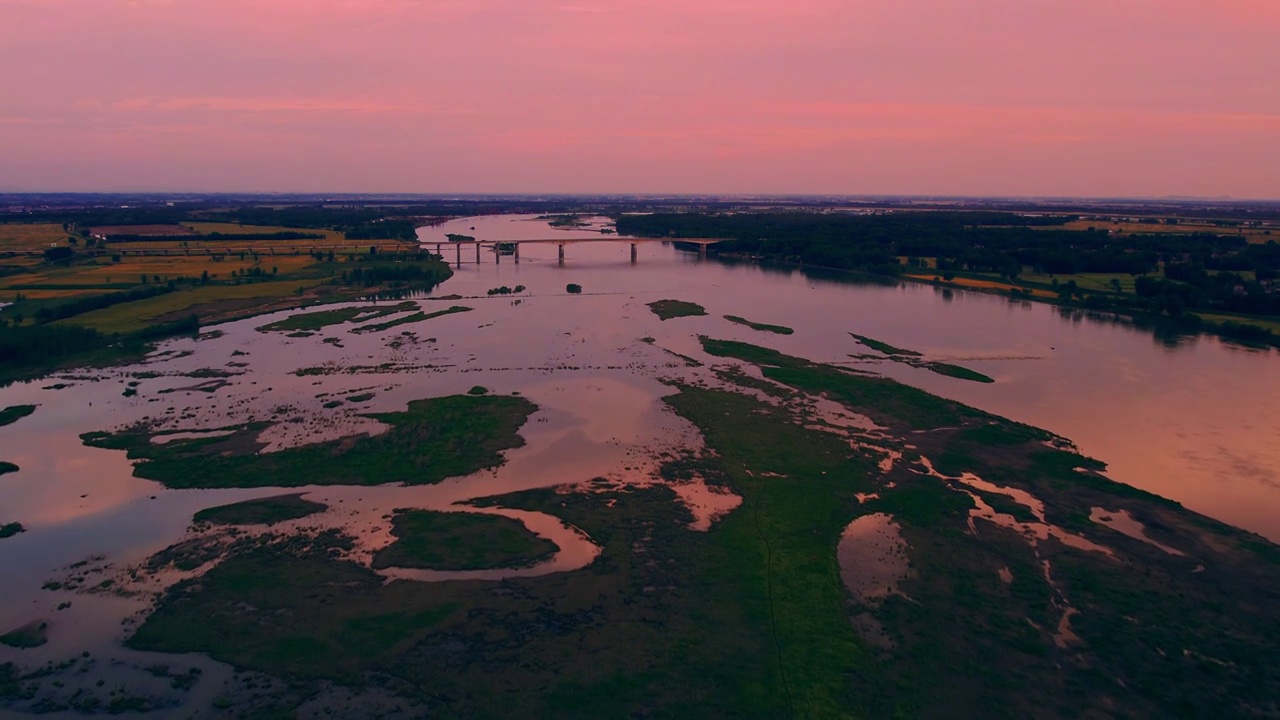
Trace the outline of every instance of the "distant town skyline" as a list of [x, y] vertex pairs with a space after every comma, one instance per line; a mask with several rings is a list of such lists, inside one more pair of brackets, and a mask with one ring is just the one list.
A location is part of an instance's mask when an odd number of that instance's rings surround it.
[[1280, 198], [1280, 53], [1275, 43], [1280, 4], [1266, 0], [1041, 0], [790, 0], [650, 0], [609, 0], [0, 0], [0, 191], [105, 191], [459, 193], [641, 193]]

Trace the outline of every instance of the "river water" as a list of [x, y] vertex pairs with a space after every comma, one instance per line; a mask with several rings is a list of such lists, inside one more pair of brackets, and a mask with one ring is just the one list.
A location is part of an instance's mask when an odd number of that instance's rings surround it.
[[[296, 525], [340, 527], [357, 537], [356, 559], [365, 559], [390, 540], [387, 512], [398, 507], [453, 509], [473, 498], [603, 477], [615, 483], [652, 483], [655, 453], [700, 444], [697, 430], [664, 408], [662, 378], [694, 374], [673, 352], [716, 363], [700, 351], [698, 334], [764, 344], [818, 361], [848, 363], [868, 350], [849, 335], [855, 333], [972, 368], [997, 380], [992, 385], [963, 381], [893, 362], [859, 366], [1069, 438], [1086, 454], [1108, 463], [1111, 478], [1160, 494], [1217, 519], [1280, 541], [1280, 376], [1280, 353], [1247, 349], [1202, 336], [1171, 344], [1136, 328], [995, 296], [842, 275], [706, 260], [662, 242], [640, 242], [634, 264], [629, 243], [592, 226], [563, 231], [526, 215], [461, 219], [418, 231], [429, 249], [453, 232], [488, 240], [571, 239], [561, 264], [555, 244], [523, 244], [519, 260], [464, 248], [454, 276], [434, 292], [465, 299], [417, 300], [429, 312], [460, 303], [474, 309], [379, 333], [352, 333], [353, 325], [329, 327], [306, 339], [255, 330], [289, 312], [229, 323], [165, 344], [142, 365], [54, 377], [0, 389], [0, 406], [38, 404], [35, 414], [0, 430], [0, 458], [22, 468], [0, 478], [0, 523], [20, 521], [29, 531], [0, 541], [0, 633], [38, 618], [51, 621], [49, 644], [29, 651], [0, 647], [0, 664], [11, 659], [29, 667], [90, 651], [117, 659], [109, 681], [120, 681], [120, 668], [143, 668], [164, 658], [119, 647], [130, 623], [174, 577], [148, 577], [144, 588], [125, 580], [129, 568], [187, 535], [192, 515], [202, 508], [285, 492], [279, 489], [175, 491], [134, 477], [124, 453], [85, 447], [77, 436], [149, 418], [170, 418], [166, 427], [196, 430], [273, 416], [289, 419], [267, 432], [273, 447], [380, 429], [360, 413], [403, 410], [409, 400], [463, 392], [477, 384], [499, 393], [520, 392], [539, 406], [503, 467], [431, 486], [311, 487], [299, 489], [332, 509]], [[497, 509], [556, 542], [563, 551], [547, 563], [517, 573], [555, 572], [581, 567], [595, 558], [596, 546], [552, 517]], [[698, 302], [709, 315], [660, 322], [644, 304], [666, 298]], [[714, 512], [732, 508], [733, 500], [685, 488], [704, 530]], [[188, 389], [202, 381], [181, 375], [207, 367], [239, 372], [212, 394]], [[390, 569], [387, 576], [429, 581], [510, 575], [511, 571], [453, 574]], [[115, 581], [110, 592], [41, 588], [75, 575]], [[795, 328], [793, 336], [763, 334], [722, 319], [725, 314]], [[373, 399], [326, 409], [330, 400], [370, 392]], [[520, 296], [487, 296], [489, 288], [527, 286]], [[210, 677], [227, 676], [227, 667], [197, 658]], [[327, 366], [330, 374], [298, 376], [297, 369]], [[122, 395], [129, 382], [139, 382], [137, 396]], [[569, 282], [583, 286], [581, 296], [564, 292]], [[102, 680], [105, 665], [83, 677]]]
[[[669, 245], [641, 244], [637, 263], [631, 266], [625, 242], [569, 245], [564, 267], [557, 266], [555, 246], [525, 245], [520, 264], [461, 265], [446, 289], [459, 293], [499, 284], [582, 284], [587, 292], [622, 293], [649, 301], [669, 297], [701, 303], [713, 319], [726, 314], [795, 328], [795, 335], [783, 337], [742, 331], [722, 322], [709, 321], [698, 331], [720, 336], [730, 335], [819, 361], [841, 362], [867, 350], [847, 335], [852, 332], [925, 353], [931, 359], [955, 361], [998, 380], [993, 384], [972, 383], [893, 363], [876, 365], [877, 371], [933, 392], [1071, 438], [1086, 454], [1108, 463], [1111, 477], [1177, 501], [1201, 513], [1280, 541], [1280, 402], [1280, 352], [1252, 349], [1208, 337], [1189, 337], [1171, 343], [1144, 330], [1062, 311], [1055, 307], [963, 291], [946, 291], [918, 283], [890, 283], [838, 273], [767, 269], [751, 264], [702, 261]], [[466, 219], [419, 231], [425, 241], [460, 232], [488, 240], [557, 236], [527, 219], [500, 216]], [[627, 331], [621, 318], [601, 318], [600, 332]], [[589, 229], [565, 237], [601, 237]]]

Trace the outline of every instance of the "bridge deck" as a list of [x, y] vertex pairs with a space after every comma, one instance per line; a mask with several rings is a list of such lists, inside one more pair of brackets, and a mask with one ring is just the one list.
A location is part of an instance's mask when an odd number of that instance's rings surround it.
[[432, 240], [419, 240], [420, 244], [427, 245], [472, 245], [479, 244], [483, 245], [502, 244], [570, 244], [592, 242], [636, 243], [667, 242], [682, 242], [705, 245], [713, 244], [725, 240], [725, 238], [649, 238], [602, 235], [598, 238], [544, 238], [513, 240], [501, 240], [479, 239], [468, 241]]

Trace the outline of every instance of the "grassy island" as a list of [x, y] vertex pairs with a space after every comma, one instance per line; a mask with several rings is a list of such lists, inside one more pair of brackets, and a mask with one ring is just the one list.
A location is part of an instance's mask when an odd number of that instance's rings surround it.
[[429, 484], [503, 463], [500, 451], [524, 444], [517, 431], [537, 408], [526, 399], [510, 396], [476, 396], [463, 395], [412, 401], [406, 411], [365, 415], [388, 425], [388, 431], [375, 436], [360, 435], [322, 443], [293, 447], [266, 454], [258, 454], [264, 445], [257, 438], [267, 424], [251, 423], [233, 428], [232, 433], [220, 437], [177, 440], [158, 445], [151, 442], [156, 433], [145, 424], [113, 433], [99, 432], [82, 435], [83, 442], [94, 447], [126, 450], [130, 458], [139, 460], [133, 473], [138, 477], [156, 480], [172, 488], [290, 486], [317, 484], [373, 485], [386, 483]]
[[662, 321], [683, 317], [702, 316], [708, 315], [702, 306], [695, 303], [670, 299], [666, 299], [646, 304]]
[[725, 319], [736, 324], [744, 325], [754, 330], [776, 334], [787, 335], [793, 334], [794, 330], [790, 327], [753, 322], [739, 316], [729, 315], [724, 315]]
[[397, 540], [374, 555], [374, 568], [399, 567], [444, 570], [472, 570], [529, 566], [554, 554], [558, 549], [555, 544], [531, 533], [519, 521], [495, 515], [460, 512], [439, 512], [423, 510], [399, 510], [393, 518], [393, 534]]
[[215, 525], [271, 525], [308, 516], [326, 510], [326, 505], [302, 499], [301, 494], [287, 494], [204, 509], [196, 513], [193, 519], [195, 523], [207, 523]]
[[0, 427], [14, 423], [21, 419], [30, 415], [35, 412], [37, 406], [33, 405], [19, 405], [7, 407], [0, 411]]

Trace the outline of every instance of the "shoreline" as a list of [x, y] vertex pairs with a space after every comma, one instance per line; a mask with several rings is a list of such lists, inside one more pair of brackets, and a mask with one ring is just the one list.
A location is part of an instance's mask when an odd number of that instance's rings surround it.
[[[1127, 318], [1132, 326], [1159, 332], [1157, 328], [1151, 326], [1165, 325], [1169, 331], [1188, 336], [1206, 335], [1254, 349], [1280, 349], [1280, 335], [1250, 322], [1250, 316], [1240, 316], [1240, 321], [1234, 324], [1258, 328], [1266, 339], [1253, 341], [1233, 335], [1231, 329], [1222, 330], [1223, 323], [1202, 318], [1196, 310], [1188, 310], [1184, 316], [1197, 317], [1196, 321], [1189, 322], [1166, 316], [1119, 310], [1112, 308], [1090, 308], [1081, 303], [1064, 301], [1059, 298], [1034, 294], [1042, 289], [1003, 284], [999, 287], [970, 285], [919, 274], [885, 275], [863, 270], [809, 264], [790, 260], [778, 260], [752, 255], [717, 251], [713, 249], [708, 252], [709, 257], [727, 258], [737, 262], [749, 262], [759, 267], [778, 266], [801, 270], [810, 269], [856, 275], [892, 282], [909, 282], [952, 290], [959, 290], [997, 296], [1012, 300], [1034, 302], [1110, 317], [1114, 322]], [[1033, 294], [1010, 295], [1010, 290], [1024, 290]], [[1204, 311], [1210, 315], [1224, 316], [1226, 311]], [[680, 242], [679, 238], [670, 238], [674, 242]], [[997, 281], [974, 281], [993, 283]]]

